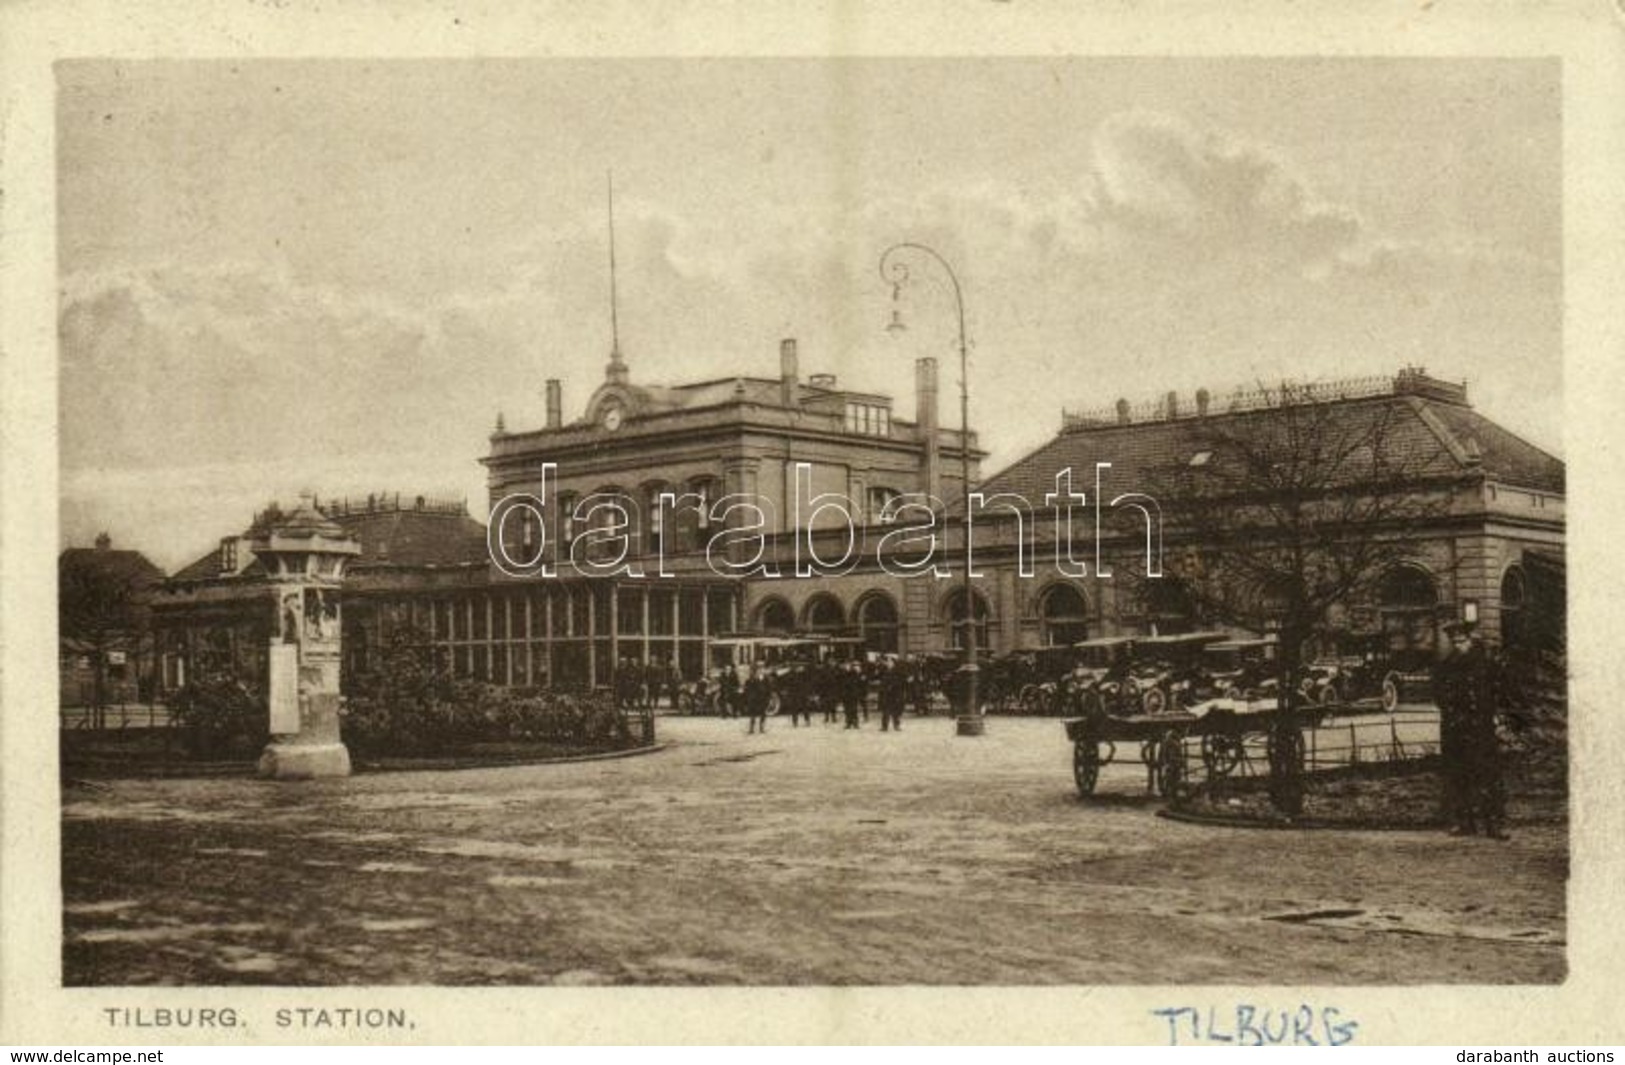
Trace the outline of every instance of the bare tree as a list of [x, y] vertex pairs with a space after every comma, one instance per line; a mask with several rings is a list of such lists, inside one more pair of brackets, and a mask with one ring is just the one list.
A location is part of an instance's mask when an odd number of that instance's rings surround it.
[[[1369, 599], [1380, 576], [1414, 549], [1419, 529], [1448, 512], [1463, 470], [1428, 424], [1420, 401], [1392, 394], [1348, 400], [1323, 387], [1285, 383], [1247, 394], [1240, 410], [1185, 420], [1184, 444], [1153, 472], [1172, 547], [1166, 577], [1206, 621], [1278, 633], [1279, 711], [1271, 736], [1271, 794], [1278, 807], [1294, 815], [1302, 809], [1301, 737], [1289, 714], [1312, 649], [1320, 646], [1334, 608]], [[1158, 578], [1142, 578], [1144, 595]]]
[[103, 726], [107, 700], [107, 674], [113, 651], [129, 651], [139, 661], [148, 635], [145, 596], [155, 577], [142, 566], [99, 564], [95, 555], [65, 553], [59, 561], [59, 637], [74, 639], [86, 648], [93, 673], [92, 710], [95, 727]]

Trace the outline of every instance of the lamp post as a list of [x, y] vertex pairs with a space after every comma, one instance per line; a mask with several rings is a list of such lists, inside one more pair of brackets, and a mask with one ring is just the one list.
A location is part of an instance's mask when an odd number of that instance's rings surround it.
[[965, 703], [957, 719], [957, 734], [962, 735], [982, 735], [985, 727], [979, 704], [979, 664], [977, 660], [977, 620], [971, 576], [972, 551], [970, 513], [971, 480], [970, 475], [968, 403], [968, 359], [963, 296], [958, 278], [948, 261], [930, 246], [913, 242], [899, 242], [888, 247], [880, 256], [879, 267], [883, 281], [891, 285], [894, 305], [888, 331], [897, 334], [906, 329], [895, 303], [900, 299], [902, 287], [912, 279], [907, 260], [911, 255], [934, 261], [948, 278], [955, 299], [958, 329], [957, 342], [960, 365], [962, 520], [965, 558], [961, 582], [965, 625], [964, 666], [966, 672]]

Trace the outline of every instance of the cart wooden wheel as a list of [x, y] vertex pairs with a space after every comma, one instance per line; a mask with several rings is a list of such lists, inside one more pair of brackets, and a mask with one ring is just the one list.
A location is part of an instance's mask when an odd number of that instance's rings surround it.
[[1163, 737], [1158, 746], [1157, 765], [1157, 791], [1163, 798], [1174, 798], [1183, 788], [1186, 772], [1183, 736], [1179, 730], [1171, 729]]
[[1202, 759], [1211, 777], [1221, 777], [1229, 775], [1240, 764], [1242, 752], [1240, 736], [1225, 732], [1217, 732], [1204, 735], [1202, 742]]
[[1384, 677], [1381, 688], [1381, 705], [1385, 712], [1392, 713], [1398, 708], [1400, 697], [1399, 679], [1396, 674], [1391, 673]]
[[1075, 780], [1080, 796], [1087, 798], [1092, 795], [1097, 783], [1101, 763], [1097, 743], [1092, 740], [1079, 740], [1074, 743], [1073, 767]]

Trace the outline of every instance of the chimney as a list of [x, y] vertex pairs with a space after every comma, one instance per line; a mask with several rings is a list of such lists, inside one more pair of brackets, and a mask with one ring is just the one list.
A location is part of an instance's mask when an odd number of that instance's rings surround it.
[[1205, 417], [1208, 415], [1210, 402], [1210, 392], [1205, 388], [1199, 388], [1196, 394], [1196, 398], [1197, 412], [1199, 417]]
[[924, 445], [921, 462], [921, 490], [934, 497], [941, 497], [941, 482], [938, 422], [938, 374], [936, 358], [921, 358], [916, 361], [916, 424]]
[[793, 337], [781, 340], [780, 349], [780, 403], [787, 407], [797, 406], [798, 396], [798, 382], [799, 376], [798, 367], [797, 342]]
[[99, 551], [106, 551], [110, 549], [111, 545], [111, 538], [109, 534], [104, 531], [97, 536], [95, 540], [95, 548]]
[[562, 427], [562, 393], [560, 379], [547, 379], [546, 384], [546, 429], [556, 429]]
[[1177, 392], [1170, 390], [1166, 396], [1166, 416], [1170, 419], [1178, 418], [1179, 405]]
[[1126, 398], [1120, 398], [1116, 403], [1115, 407], [1117, 416], [1117, 420], [1119, 424], [1128, 424], [1130, 420], [1130, 405]]

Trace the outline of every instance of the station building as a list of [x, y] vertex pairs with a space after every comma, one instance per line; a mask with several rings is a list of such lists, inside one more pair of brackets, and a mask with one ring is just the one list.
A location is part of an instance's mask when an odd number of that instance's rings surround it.
[[[491, 502], [533, 498], [536, 509], [495, 510], [489, 527], [458, 504], [380, 495], [311, 504], [362, 544], [344, 590], [345, 649], [351, 669], [362, 666], [402, 624], [424, 634], [459, 675], [520, 687], [604, 685], [622, 660], [674, 662], [689, 677], [704, 667], [707, 641], [740, 631], [856, 635], [874, 652], [927, 653], [957, 649], [974, 623], [978, 646], [996, 653], [1064, 644], [1094, 636], [1176, 632], [1208, 624], [1173, 580], [1151, 581], [1065, 576], [1051, 564], [1059, 539], [1116, 574], [1145, 569], [1148, 530], [1163, 539], [1168, 556], [1207, 547], [1202, 527], [1159, 526], [1141, 509], [1117, 508], [1064, 525], [1045, 502], [1065, 468], [1099, 508], [1093, 476], [1107, 462], [1105, 495], [1168, 484], [1167, 472], [1199, 465], [1204, 426], [1281, 418], [1281, 410], [1253, 394], [1168, 396], [1154, 404], [1066, 416], [1054, 439], [984, 481], [977, 436], [940, 426], [936, 361], [918, 361], [912, 418], [896, 410], [892, 397], [846, 389], [830, 374], [803, 375], [795, 340], [780, 342], [778, 376], [744, 376], [665, 386], [636, 382], [617, 348], [578, 418], [565, 419], [562, 382], [549, 380], [544, 426], [510, 433], [500, 418], [485, 458]], [[1561, 645], [1564, 464], [1476, 412], [1462, 386], [1407, 368], [1388, 378], [1328, 383], [1316, 395], [1345, 418], [1385, 417], [1396, 427], [1384, 440], [1420, 472], [1406, 484], [1445, 502], [1402, 530], [1405, 554], [1335, 620], [1347, 633], [1383, 635], [1395, 651], [1428, 652], [1437, 620], [1473, 604], [1489, 640]], [[169, 579], [154, 599], [154, 620], [168, 688], [199, 668], [230, 661], [249, 674], [274, 622], [247, 544], [251, 528]], [[974, 597], [967, 604], [959, 579], [964, 542], [962, 467], [987, 505], [973, 509]], [[930, 540], [899, 540], [898, 505], [909, 499], [915, 525], [931, 515]], [[795, 575], [810, 557], [847, 560], [807, 578]], [[758, 500], [758, 512], [718, 511], [723, 499]], [[847, 514], [811, 507], [817, 497], [844, 499]], [[497, 565], [492, 548], [534, 566]]]

